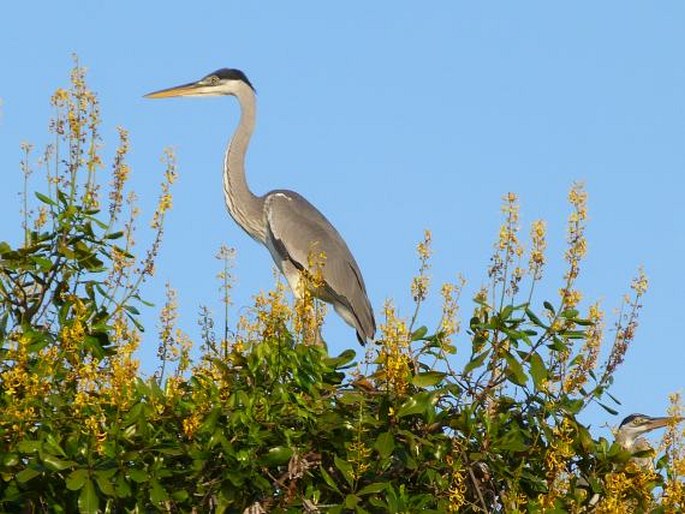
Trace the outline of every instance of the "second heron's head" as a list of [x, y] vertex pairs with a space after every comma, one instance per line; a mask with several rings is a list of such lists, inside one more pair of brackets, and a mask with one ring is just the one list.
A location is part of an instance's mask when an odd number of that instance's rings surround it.
[[[621, 439], [629, 445], [638, 437], [655, 429], [668, 425], [672, 418], [668, 417], [653, 417], [641, 414], [632, 414], [623, 420], [618, 429], [617, 434], [617, 439]], [[680, 421], [679, 417], [674, 421]]]
[[250, 90], [254, 91], [254, 88], [247, 77], [242, 71], [235, 69], [222, 68], [211, 73], [205, 76], [198, 81], [168, 88], [146, 94], [144, 98], [165, 98], [183, 96], [190, 96], [194, 97], [207, 96], [235, 95], [247, 86]]

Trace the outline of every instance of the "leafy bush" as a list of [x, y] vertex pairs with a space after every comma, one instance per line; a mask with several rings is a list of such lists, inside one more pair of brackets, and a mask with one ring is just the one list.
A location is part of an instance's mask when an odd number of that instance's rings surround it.
[[[141, 377], [134, 355], [141, 340], [139, 285], [153, 274], [175, 173], [173, 155], [167, 152], [160, 200], [153, 218], [154, 243], [141, 260], [135, 256], [136, 197], [126, 193], [128, 136], [122, 128], [112, 167], [107, 209], [103, 211], [96, 174], [101, 168], [97, 97], [85, 85], [83, 68], [74, 67], [69, 90], [59, 89], [51, 98], [57, 114], [50, 127], [56, 139], [41, 159], [48, 190], [35, 194], [39, 205], [31, 210], [27, 193], [24, 198], [24, 240], [17, 247], [0, 242], [0, 509], [9, 512], [123, 512], [130, 511], [207, 512], [461, 512], [678, 511], [685, 503], [685, 446], [677, 425], [680, 398], [673, 397], [672, 419], [655, 469], [634, 465], [628, 452], [602, 438], [596, 439], [577, 418], [592, 401], [610, 410], [612, 378], [634, 337], [646, 280], [641, 272], [631, 286], [631, 295], [615, 324], [615, 337], [605, 360], [599, 362], [605, 317], [598, 303], [580, 313], [580, 294], [575, 288], [585, 250], [586, 194], [579, 184], [571, 188], [566, 274], [559, 299], [536, 304], [534, 292], [545, 267], [545, 224], [533, 223], [528, 253], [521, 244], [516, 196], [504, 197], [504, 220], [489, 269], [490, 286], [477, 294], [467, 328], [459, 331], [458, 301], [464, 282], [442, 285], [443, 313], [436, 329], [416, 326], [429, 290], [430, 234], [418, 245], [420, 269], [410, 288], [417, 308], [410, 322], [397, 317], [392, 302], [385, 305], [379, 341], [358, 364], [352, 349], [333, 357], [315, 341], [323, 309], [309, 297], [292, 308], [280, 282], [272, 292], [258, 295], [250, 315], [242, 317], [236, 330], [217, 337], [211, 315], [205, 310], [200, 359], [190, 360], [191, 340], [175, 327], [175, 293], [170, 288], [162, 316], [159, 345], [160, 373], [150, 378]], [[224, 302], [230, 303], [230, 249], [221, 250]], [[24, 174], [30, 174], [30, 148], [25, 145]], [[457, 370], [453, 354], [468, 352]]]

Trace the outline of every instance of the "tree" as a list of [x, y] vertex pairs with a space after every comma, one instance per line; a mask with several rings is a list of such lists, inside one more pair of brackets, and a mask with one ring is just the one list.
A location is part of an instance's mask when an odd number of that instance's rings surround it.
[[[629, 453], [604, 438], [595, 439], [578, 417], [591, 402], [599, 402], [610, 412], [612, 379], [634, 337], [647, 280], [641, 271], [633, 282], [606, 361], [599, 359], [605, 321], [599, 303], [580, 313], [580, 292], [575, 289], [585, 251], [586, 193], [579, 184], [571, 188], [566, 272], [559, 299], [538, 304], [534, 288], [544, 278], [546, 229], [543, 221], [533, 222], [528, 253], [522, 248], [516, 195], [504, 196], [504, 219], [488, 271], [491, 285], [477, 294], [466, 329], [460, 332], [458, 313], [463, 282], [442, 285], [442, 317], [433, 331], [419, 324], [421, 309], [430, 289], [430, 232], [418, 246], [419, 270], [410, 287], [417, 308], [410, 321], [399, 319], [391, 302], [385, 305], [379, 343], [358, 362], [352, 349], [334, 357], [314, 343], [322, 308], [310, 297], [291, 307], [280, 282], [272, 292], [258, 295], [250, 314], [242, 317], [236, 329], [217, 336], [210, 312], [203, 314], [201, 358], [190, 359], [191, 340], [175, 327], [175, 293], [169, 288], [159, 336], [160, 373], [152, 377], [141, 377], [134, 353], [140, 342], [140, 283], [152, 277], [176, 171], [172, 153], [166, 152], [161, 195], [153, 220], [154, 244], [138, 259], [133, 238], [137, 213], [134, 194], [126, 194], [128, 134], [120, 128], [105, 210], [96, 173], [101, 169], [98, 102], [86, 85], [84, 69], [75, 65], [69, 90], [58, 89], [51, 99], [57, 114], [50, 127], [56, 139], [41, 159], [48, 189], [35, 195], [38, 205], [31, 209], [27, 190], [24, 194], [23, 241], [15, 246], [0, 242], [0, 506], [6, 512], [123, 512], [128, 511], [209, 512], [601, 512], [678, 511], [685, 502], [685, 447], [677, 423], [680, 401], [673, 396], [673, 419], [654, 470], [632, 465]], [[221, 249], [221, 276], [227, 308], [230, 301], [230, 249]], [[25, 145], [24, 175], [30, 174], [30, 147]], [[458, 351], [469, 353], [458, 368], [453, 355]]]

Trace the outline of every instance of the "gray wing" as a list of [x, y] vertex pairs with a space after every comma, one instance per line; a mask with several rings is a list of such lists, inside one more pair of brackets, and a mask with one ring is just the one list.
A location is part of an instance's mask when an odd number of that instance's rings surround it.
[[[362, 344], [374, 338], [376, 326], [373, 313], [359, 267], [346, 244], [338, 232], [322, 213], [300, 195], [291, 191], [277, 190], [266, 194], [264, 207], [270, 250], [277, 253], [280, 259], [300, 270], [307, 269], [312, 249], [325, 254], [325, 264], [323, 268], [324, 286], [318, 295], [323, 300], [332, 304], [337, 312], [351, 325], [356, 329], [358, 338]], [[277, 263], [283, 271], [282, 263]]]

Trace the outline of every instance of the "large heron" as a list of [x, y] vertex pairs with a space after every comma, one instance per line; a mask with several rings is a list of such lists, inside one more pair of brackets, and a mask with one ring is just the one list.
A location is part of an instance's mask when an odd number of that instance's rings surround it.
[[[252, 238], [266, 246], [279, 269], [285, 277], [295, 296], [301, 298], [303, 291], [302, 272], [322, 274], [322, 284], [310, 289], [313, 295], [332, 305], [337, 313], [355, 330], [360, 344], [374, 339], [376, 327], [374, 317], [360, 269], [347, 245], [338, 232], [323, 214], [298, 193], [287, 190], [275, 190], [258, 197], [249, 190], [245, 174], [245, 156], [255, 124], [256, 97], [254, 88], [244, 73], [236, 69], [221, 69], [207, 75], [198, 81], [150, 93], [146, 98], [162, 98], [182, 96], [202, 97], [207, 96], [234, 96], [240, 104], [241, 114], [239, 122], [225, 152], [223, 171], [223, 187], [226, 206], [231, 216]], [[312, 255], [324, 255], [320, 272], [312, 270]]]

